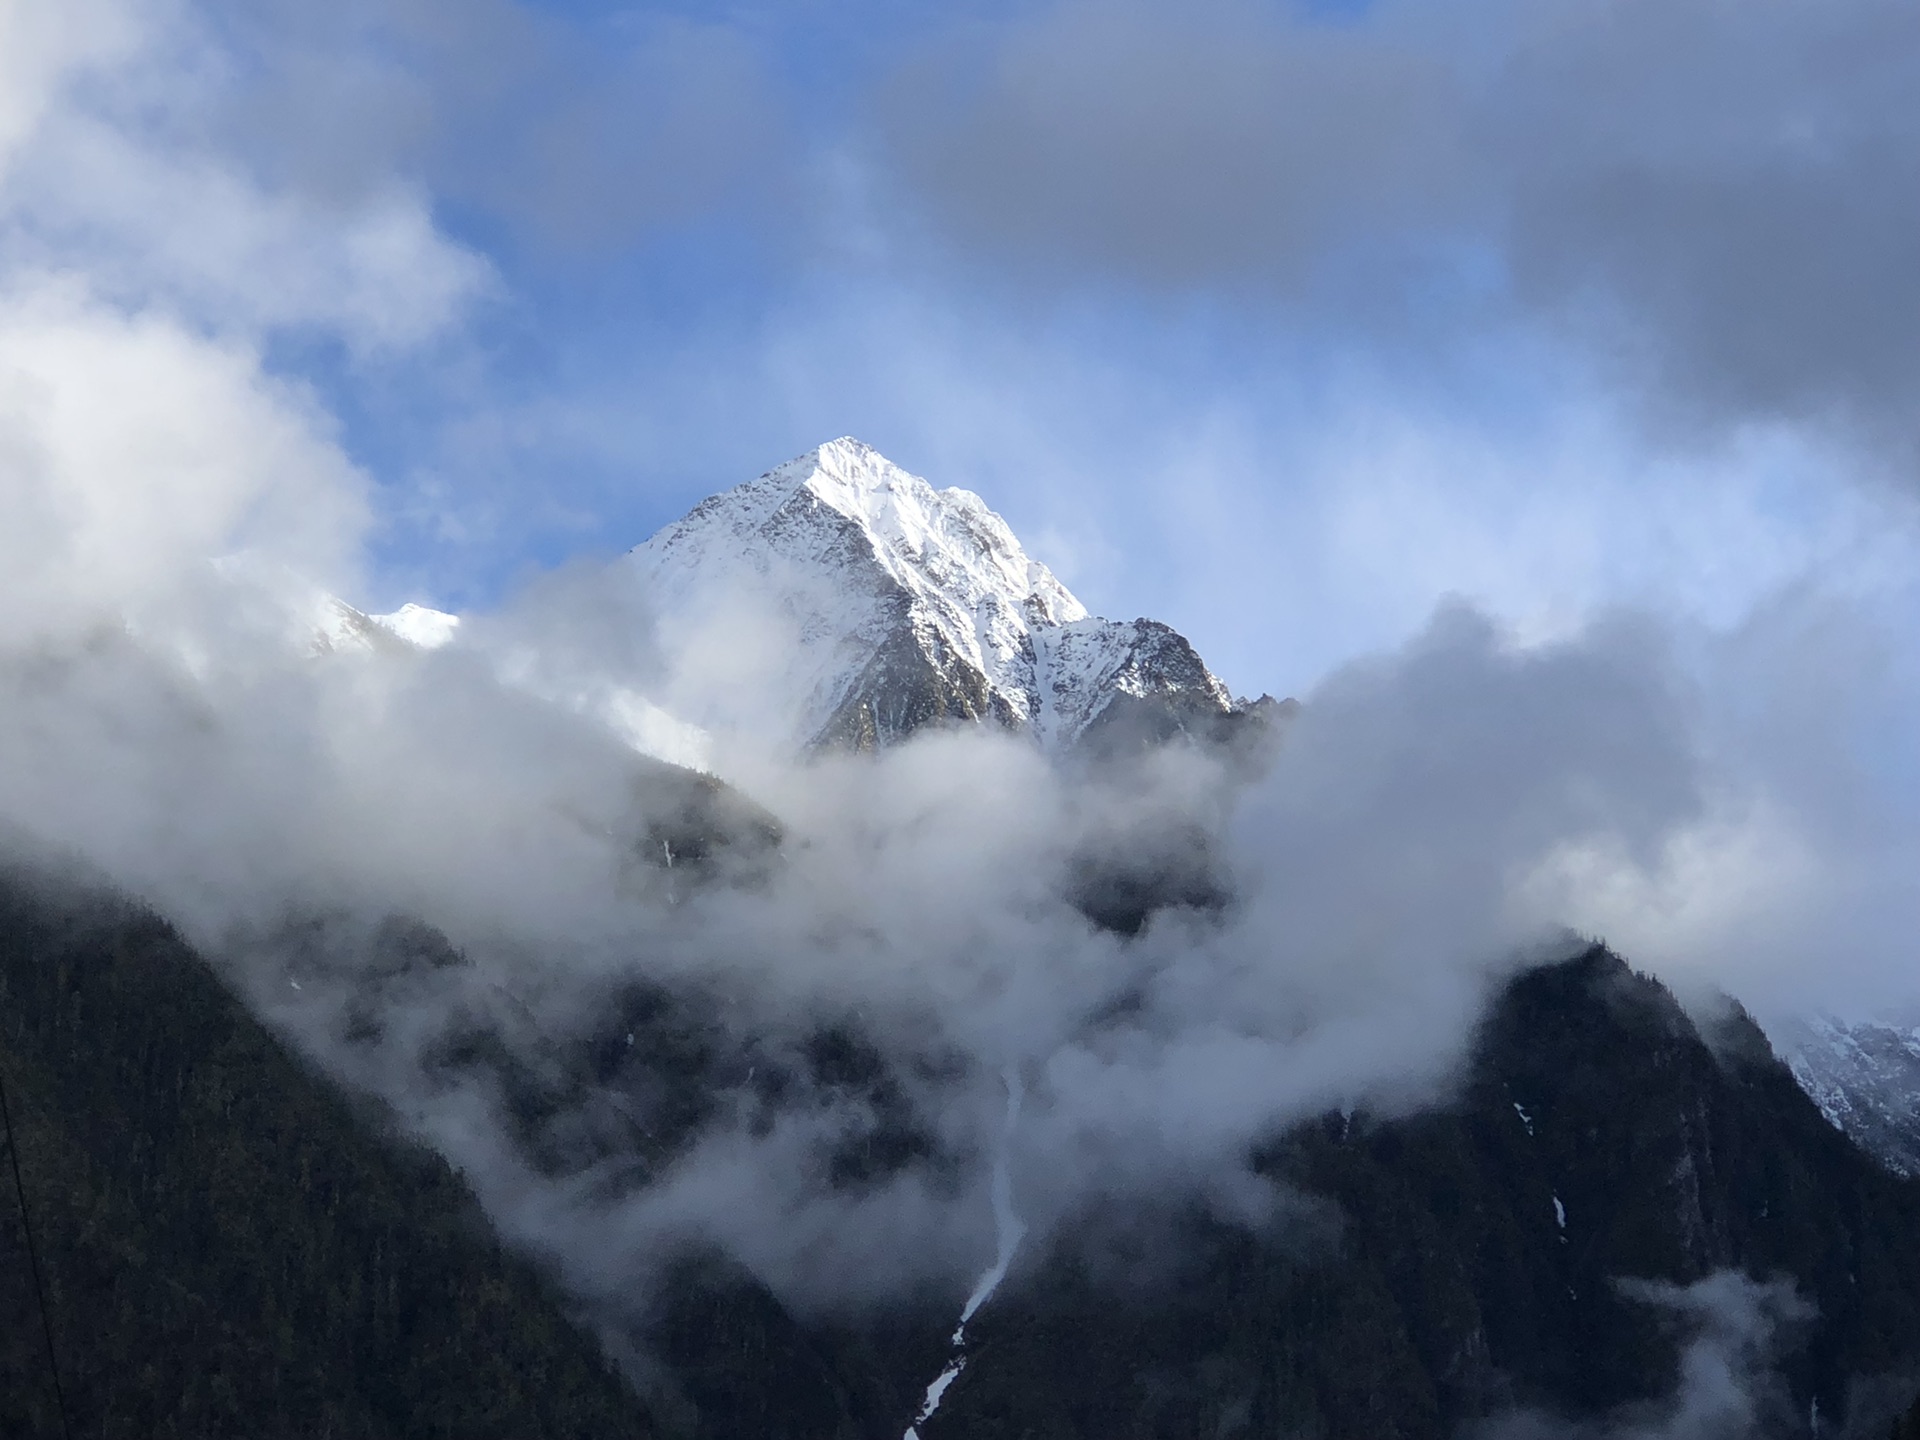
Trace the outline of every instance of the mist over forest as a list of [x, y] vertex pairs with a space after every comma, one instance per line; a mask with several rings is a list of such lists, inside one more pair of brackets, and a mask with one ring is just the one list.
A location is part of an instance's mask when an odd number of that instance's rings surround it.
[[[1039, 4], [822, 16], [518, 3], [243, 7], [183, 0], [0, 2], [0, 855], [8, 930], [0, 1062], [45, 1159], [56, 1295], [113, 1294], [131, 1249], [84, 1258], [139, 1150], [106, 1150], [108, 1092], [130, 1135], [164, 1122], [235, 1045], [266, 1075], [233, 1155], [309, 1127], [412, 1228], [453, 1316], [482, 1289], [561, 1386], [540, 1424], [602, 1434], [626, 1403], [654, 1434], [1320, 1434], [1539, 1436], [1881, 1435], [1920, 1376], [1920, 1185], [1784, 1064], [1810, 1034], [1905, 1036], [1920, 1016], [1913, 431], [1920, 35], [1896, 0], [1803, 6], [1560, 0], [1547, 6]], [[158, 994], [179, 999], [174, 1101], [83, 1036], [91, 1015], [153, 1066], [173, 1042], [139, 1022]], [[663, 569], [669, 524], [737, 513], [752, 548]], [[1036, 707], [1003, 685], [991, 625], [1009, 626]], [[1876, 1133], [1911, 1137], [1914, 1094], [1885, 1082]], [[1595, 1170], [1535, 1112], [1588, 1124]], [[405, 1434], [404, 1406], [338, 1424]], [[1041, 723], [1073, 684], [1072, 734]]]

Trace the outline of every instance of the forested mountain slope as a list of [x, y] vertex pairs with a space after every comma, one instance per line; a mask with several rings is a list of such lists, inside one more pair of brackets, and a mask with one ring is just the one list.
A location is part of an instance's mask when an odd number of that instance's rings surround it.
[[[0, 1058], [73, 1436], [370, 1440], [405, 1437], [642, 1437], [656, 1433], [644, 1408], [540, 1278], [497, 1244], [461, 1181], [440, 1159], [389, 1140], [265, 1031], [163, 922], [135, 908], [12, 874], [0, 879]], [[0, 1435], [49, 1437], [61, 1433], [10, 1172], [0, 1172]]]
[[[1281, 1199], [1266, 1223], [1228, 1222], [1173, 1194], [1157, 1209], [1087, 1214], [1026, 1260], [969, 1328], [965, 1366], [920, 1436], [1067, 1440], [1240, 1436], [1455, 1437], [1543, 1415], [1599, 1424], [1637, 1404], [1648, 1434], [1671, 1434], [1689, 1345], [1723, 1344], [1752, 1423], [1724, 1434], [1885, 1436], [1920, 1379], [1920, 1184], [1889, 1174], [1830, 1127], [1741, 1013], [1704, 1036], [1664, 989], [1599, 948], [1517, 977], [1495, 1000], [1453, 1100], [1399, 1119], [1336, 1114], [1274, 1138], [1255, 1159]], [[385, 1137], [379, 1114], [348, 1103], [265, 1032], [165, 924], [137, 907], [15, 876], [0, 882], [0, 1049], [73, 1433], [94, 1436], [765, 1436], [788, 1440], [897, 1440], [942, 1359], [949, 1316], [914, 1304], [852, 1324], [794, 1315], [737, 1265], [692, 1257], [661, 1280], [631, 1341], [647, 1351], [639, 1372], [618, 1375], [540, 1275], [499, 1249], [463, 1184], [442, 1162]], [[59, 1434], [16, 1204], [0, 1207], [0, 1434]], [[855, 1036], [817, 1062], [846, 1069], [863, 1053]]]

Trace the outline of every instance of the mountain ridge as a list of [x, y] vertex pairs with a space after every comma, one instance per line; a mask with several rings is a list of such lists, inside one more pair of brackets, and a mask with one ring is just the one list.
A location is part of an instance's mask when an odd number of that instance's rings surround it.
[[1776, 1038], [1794, 1075], [1829, 1123], [1898, 1175], [1920, 1177], [1920, 1026], [1846, 1022], [1822, 1015], [1805, 1022], [1780, 1026]]
[[1045, 749], [1066, 749], [1088, 732], [1121, 696], [1167, 705], [1178, 728], [1186, 716], [1223, 718], [1239, 707], [1182, 635], [1156, 621], [1095, 618], [1042, 562], [1029, 557], [1004, 521], [974, 493], [957, 487], [938, 490], [858, 440], [843, 436], [706, 500], [628, 554], [658, 613], [665, 638], [728, 640], [725, 628], [703, 630], [704, 619], [750, 596], [759, 620], [776, 628], [781, 667], [773, 686], [795, 713], [794, 736], [802, 749], [834, 744], [871, 749], [938, 722], [989, 722], [1032, 735]]
[[[853, 437], [841, 436], [703, 501], [628, 551], [611, 574], [638, 616], [649, 617], [665, 666], [642, 691], [612, 672], [550, 698], [592, 710], [637, 750], [703, 768], [714, 733], [749, 733], [787, 753], [885, 747], [930, 726], [982, 723], [1027, 736], [1049, 754], [1069, 754], [1097, 735], [1100, 749], [1125, 748], [1186, 733], [1217, 740], [1250, 717], [1275, 718], [1277, 702], [1237, 700], [1177, 629], [1154, 619], [1113, 620], [1093, 615], [979, 495], [959, 487], [936, 488]], [[462, 617], [413, 602], [379, 615], [323, 595], [309, 625], [315, 654], [423, 652], [466, 641]], [[502, 661], [502, 679], [525, 683], [523, 658]]]
[[1666, 988], [1599, 945], [1515, 975], [1492, 998], [1455, 1097], [1400, 1118], [1336, 1111], [1275, 1137], [1257, 1156], [1261, 1173], [1322, 1208], [1285, 1210], [1295, 1223], [1263, 1230], [1190, 1214], [1180, 1226], [1186, 1254], [1146, 1284], [1112, 1284], [1118, 1256], [1103, 1251], [1098, 1214], [1068, 1229], [971, 1330], [968, 1359], [924, 1436], [1073, 1440], [1125, 1434], [1179, 1440], [1231, 1435], [1383, 1436], [1879, 1437], [1913, 1398], [1920, 1351], [1920, 1185], [1887, 1172], [1829, 1127], [1743, 1010], [1697, 1025]]
[[[464, 1179], [445, 1159], [403, 1139], [374, 1101], [344, 1093], [249, 1012], [210, 966], [158, 915], [82, 877], [0, 863], [0, 1045], [20, 1186], [0, 1211], [0, 1384], [0, 1432], [10, 1436], [268, 1440], [319, 1435], [385, 1440], [407, 1437], [648, 1437], [662, 1432], [547, 1272], [501, 1246]], [[22, 1208], [29, 1205], [42, 1290], [29, 1286]], [[37, 1311], [42, 1307], [59, 1369], [57, 1401]]]

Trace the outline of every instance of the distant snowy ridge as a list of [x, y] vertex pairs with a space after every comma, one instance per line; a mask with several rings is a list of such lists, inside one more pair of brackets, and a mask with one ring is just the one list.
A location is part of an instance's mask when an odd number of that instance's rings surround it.
[[322, 651], [363, 651], [383, 646], [395, 640], [418, 650], [435, 650], [452, 642], [461, 623], [461, 617], [410, 602], [387, 614], [369, 614], [329, 595], [321, 601], [315, 629], [315, 647]]
[[[556, 686], [522, 655], [496, 650], [487, 655], [496, 677], [504, 684], [595, 719], [637, 752], [694, 770], [708, 769], [710, 744], [707, 734], [662, 709], [647, 697], [604, 676], [592, 676], [590, 683]], [[368, 614], [333, 596], [323, 596], [313, 625], [312, 648], [316, 654], [403, 654], [439, 650], [457, 639], [462, 617], [411, 602], [386, 614]]]
[[1920, 1029], [1865, 1023], [1850, 1025], [1827, 1016], [1784, 1028], [1773, 1037], [1797, 1081], [1830, 1123], [1899, 1175], [1920, 1176]]
[[424, 650], [438, 649], [452, 641], [461, 623], [459, 616], [408, 602], [392, 613], [369, 615], [370, 620], [406, 642]]
[[[570, 657], [564, 682], [547, 672], [524, 634], [511, 654], [475, 635], [504, 682], [598, 717], [637, 750], [704, 769], [716, 734], [745, 734], [791, 753], [824, 747], [872, 749], [938, 723], [992, 723], [1061, 752], [1098, 729], [1160, 737], [1238, 716], [1235, 701], [1183, 637], [1159, 621], [1094, 618], [1045, 565], [1027, 555], [1005, 521], [969, 490], [934, 488], [858, 441], [843, 437], [706, 501], [638, 547], [607, 578], [617, 586], [637, 586], [636, 614], [651, 617], [661, 653], [659, 671], [640, 683], [610, 657], [604, 666]], [[373, 615], [328, 595], [322, 599], [312, 632], [315, 651], [403, 654], [446, 647], [461, 632], [461, 617], [414, 603]]]
[[939, 721], [993, 721], [1056, 749], [1076, 741], [1123, 697], [1173, 706], [1197, 716], [1225, 716], [1233, 699], [1180, 635], [1158, 622], [1095, 619], [1043, 563], [1028, 557], [1004, 521], [971, 491], [934, 488], [855, 439], [841, 438], [706, 501], [631, 552], [631, 562], [658, 617], [664, 643], [680, 649], [683, 669], [700, 654], [743, 649], [763, 658], [756, 699], [784, 710], [799, 745], [877, 746]]

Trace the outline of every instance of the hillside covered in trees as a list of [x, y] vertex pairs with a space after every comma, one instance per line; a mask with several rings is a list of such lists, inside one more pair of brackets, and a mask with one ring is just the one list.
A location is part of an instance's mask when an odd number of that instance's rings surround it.
[[[460, 1179], [440, 1158], [392, 1141], [270, 1036], [162, 921], [129, 905], [73, 894], [16, 874], [0, 882], [0, 1059], [71, 1434], [88, 1437], [397, 1440], [401, 1437], [644, 1437], [656, 1433], [643, 1406], [532, 1268], [502, 1250]], [[62, 1433], [10, 1171], [0, 1225], [0, 1435], [28, 1437]]]

